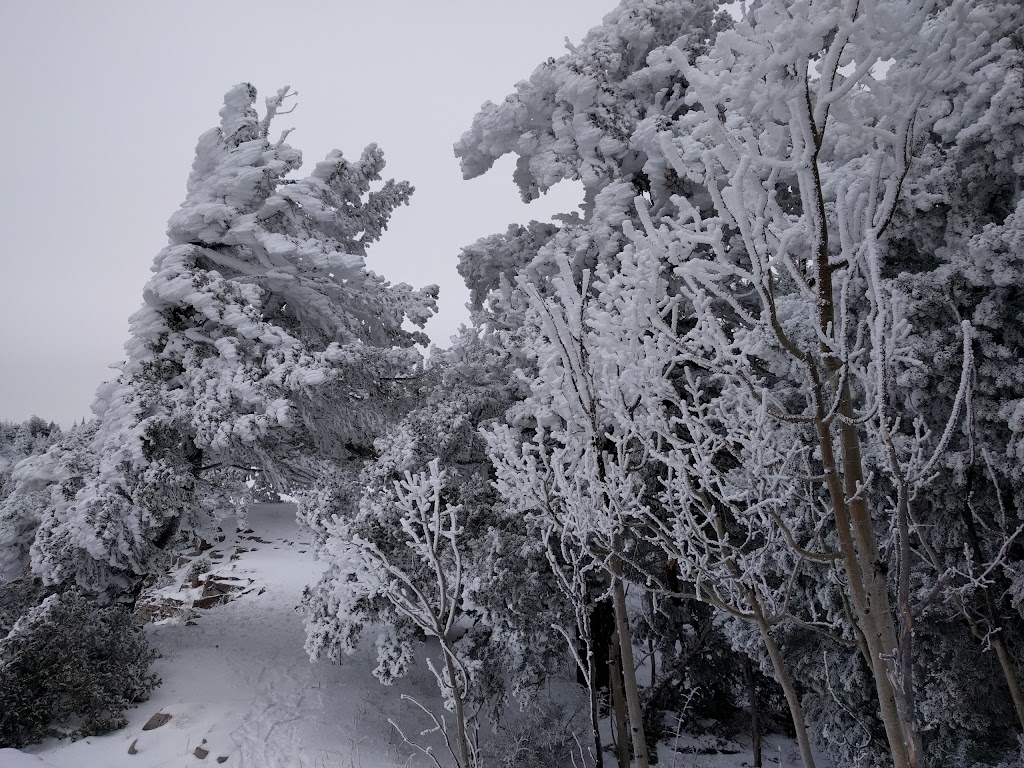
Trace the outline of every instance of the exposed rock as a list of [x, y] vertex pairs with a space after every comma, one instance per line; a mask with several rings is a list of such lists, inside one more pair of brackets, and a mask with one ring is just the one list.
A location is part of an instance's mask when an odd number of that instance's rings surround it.
[[145, 731], [153, 730], [164, 725], [172, 719], [172, 715], [162, 712], [158, 712], [151, 716], [141, 730]]
[[224, 595], [213, 595], [197, 599], [193, 603], [193, 607], [198, 609], [207, 610], [221, 604], [228, 602], [228, 596]]

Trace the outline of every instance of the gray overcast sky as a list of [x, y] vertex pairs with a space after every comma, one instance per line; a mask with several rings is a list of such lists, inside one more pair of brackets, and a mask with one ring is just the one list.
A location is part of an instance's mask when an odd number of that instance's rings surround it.
[[137, 309], [153, 257], [164, 244], [166, 220], [181, 202], [197, 136], [217, 124], [223, 93], [236, 82], [251, 81], [264, 97], [287, 83], [299, 92], [297, 111], [277, 120], [277, 128], [295, 127], [288, 143], [302, 150], [307, 169], [335, 146], [353, 158], [372, 140], [381, 145], [388, 161], [387, 175], [410, 180], [417, 189], [410, 206], [397, 211], [387, 234], [369, 253], [370, 267], [395, 282], [441, 285], [441, 313], [426, 329], [441, 347], [466, 318], [466, 294], [454, 269], [459, 248], [514, 221], [543, 220], [577, 205], [580, 189], [567, 185], [527, 207], [519, 201], [509, 157], [483, 178], [464, 182], [451, 149], [484, 100], [500, 101], [545, 58], [563, 53], [565, 36], [576, 42], [615, 5], [615, 0], [354, 0], [109, 2], [0, 0], [0, 91], [5, 101], [0, 117], [0, 146], [5, 147], [6, 182], [0, 192], [0, 287], [0, 418], [21, 420], [33, 413], [67, 424], [87, 414], [96, 386], [111, 375], [109, 364], [121, 359], [129, 315]]

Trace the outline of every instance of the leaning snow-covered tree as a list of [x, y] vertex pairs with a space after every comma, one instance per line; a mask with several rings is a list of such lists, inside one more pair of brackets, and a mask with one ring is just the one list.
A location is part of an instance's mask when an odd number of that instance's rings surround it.
[[269, 131], [291, 91], [285, 87], [267, 100], [263, 118], [255, 111], [256, 90], [244, 83], [227, 92], [219, 126], [200, 137], [184, 204], [169, 220], [169, 244], [157, 255], [141, 308], [131, 319], [131, 335], [118, 379], [100, 388], [93, 408], [100, 422], [90, 445], [96, 464], [72, 481], [50, 471], [59, 458], [30, 463], [19, 470], [16, 494], [50, 489], [32, 548], [32, 569], [47, 582], [75, 582], [91, 592], [120, 592], [136, 584], [179, 533], [184, 509], [194, 509], [201, 474], [229, 466], [265, 471], [276, 483], [308, 482], [315, 455], [338, 457], [371, 443], [390, 409], [400, 402], [401, 382], [421, 365], [414, 346], [426, 336], [402, 327], [405, 319], [421, 327], [436, 308], [436, 286], [417, 291], [404, 284], [392, 285], [366, 267], [366, 247], [381, 236], [394, 209], [408, 200], [413, 188], [401, 181], [378, 184], [384, 164], [382, 152], [373, 144], [353, 163], [335, 149], [304, 179], [289, 176], [301, 166], [301, 154]]

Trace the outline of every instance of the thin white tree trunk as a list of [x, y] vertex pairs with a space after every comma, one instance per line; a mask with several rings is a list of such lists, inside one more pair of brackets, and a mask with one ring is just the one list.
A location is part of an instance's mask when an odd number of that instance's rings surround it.
[[628, 727], [628, 718], [623, 690], [622, 669], [619, 641], [617, 633], [613, 633], [610, 644], [609, 675], [609, 686], [611, 690], [613, 711], [617, 737], [617, 756], [619, 768], [630, 768], [630, 739]]
[[451, 652], [445, 647], [444, 652], [446, 671], [451, 688], [454, 702], [458, 744], [458, 756], [460, 768], [473, 768], [470, 755], [464, 708], [463, 692], [459, 683]]
[[[854, 404], [848, 377], [844, 372], [845, 363], [824, 340], [832, 337], [836, 326], [836, 314], [833, 282], [833, 267], [830, 263], [828, 217], [817, 155], [822, 145], [824, 126], [817, 127], [808, 101], [807, 118], [816, 147], [807, 172], [801, 180], [815, 204], [810, 220], [814, 228], [812, 241], [816, 267], [817, 320], [822, 340], [819, 349], [827, 380], [821, 381], [818, 364], [799, 351], [794, 355], [805, 364], [810, 375], [815, 412], [815, 425], [834, 519], [849, 583], [855, 619], [860, 624], [870, 657], [869, 662], [879, 701], [880, 714], [886, 733], [895, 768], [923, 768], [923, 757], [915, 748], [914, 711], [893, 682], [898, 676], [896, 665], [900, 649], [894, 616], [888, 593], [887, 568], [883, 564], [866, 498], [864, 466]], [[832, 424], [838, 424], [839, 462], [834, 454]], [[839, 418], [833, 420], [827, 416], [832, 401], [838, 401], [835, 411]], [[911, 678], [906, 684], [912, 692], [914, 683]]]
[[[638, 768], [648, 768], [649, 761], [636, 675], [636, 671], [632, 646], [632, 637], [628, 621], [622, 577], [622, 566], [620, 557], [613, 552], [610, 559], [613, 605], [622, 663], [623, 683], [629, 719], [630, 734], [634, 755]], [[614, 544], [617, 553], [620, 542], [616, 540]]]
[[783, 690], [791, 716], [803, 764], [807, 768], [816, 768], [807, 731], [801, 703], [793, 681], [784, 663], [781, 652], [770, 632], [770, 627], [755, 596], [748, 591], [747, 600], [751, 604], [758, 628], [772, 663], [776, 678]]
[[746, 657], [745, 662], [745, 671], [747, 679], [750, 701], [751, 732], [752, 738], [753, 768], [762, 768], [762, 750], [759, 697], [755, 673], [752, 662]]

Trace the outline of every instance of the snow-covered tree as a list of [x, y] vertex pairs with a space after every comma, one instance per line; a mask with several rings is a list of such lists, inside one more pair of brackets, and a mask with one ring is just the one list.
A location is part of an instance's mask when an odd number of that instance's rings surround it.
[[156, 655], [124, 606], [100, 606], [75, 589], [49, 595], [29, 578], [0, 586], [0, 747], [21, 747], [57, 734], [74, 739], [104, 733], [128, 724], [123, 711], [147, 699], [160, 678], [148, 670]]
[[[15, 467], [26, 459], [46, 453], [54, 443], [70, 438], [55, 422], [47, 423], [34, 415], [24, 423], [0, 422], [0, 583], [20, 578], [28, 566], [28, 550], [39, 522], [38, 508], [42, 500], [35, 494], [12, 495], [16, 484], [13, 477]], [[81, 427], [75, 426], [72, 431], [77, 431]]]
[[[342, 640], [342, 651], [352, 652], [362, 625], [375, 617], [385, 623], [377, 641], [379, 663], [374, 674], [386, 683], [402, 675], [411, 663], [410, 635], [416, 632], [439, 643], [441, 659], [437, 665], [428, 660], [447, 707], [455, 715], [454, 732], [450, 734], [443, 718], [438, 720], [459, 767], [468, 768], [481, 764], [477, 739], [479, 703], [474, 700], [475, 665], [459, 643], [469, 578], [464, 562], [468, 554], [463, 537], [466, 533], [462, 507], [443, 500], [444, 481], [437, 458], [429, 464], [428, 473], [408, 473], [389, 490], [363, 500], [358, 515], [334, 518], [326, 551], [335, 571], [326, 605], [332, 610], [326, 621], [314, 626], [308, 644], [314, 656], [321, 654], [324, 643], [323, 629], [329, 627], [331, 635]], [[370, 532], [378, 526], [395, 527], [395, 533], [384, 541]]]
[[[933, 653], [964, 661], [956, 675], [925, 674], [920, 697], [922, 708], [936, 725], [932, 742], [955, 750], [955, 732], [973, 731], [992, 741], [1005, 727], [1006, 692], [1010, 694], [1018, 730], [1024, 729], [1024, 698], [1021, 694], [1019, 655], [1020, 615], [1012, 603], [1014, 576], [1020, 568], [1016, 551], [1021, 523], [1019, 425], [1022, 371], [1018, 362], [1022, 330], [1019, 285], [1024, 268], [1021, 258], [1021, 149], [1024, 145], [1024, 114], [1019, 85], [1024, 43], [1012, 4], [988, 3], [974, 10], [973, 37], [990, 41], [984, 65], [965, 72], [917, 154], [905, 197], [897, 211], [880, 265], [907, 306], [913, 325], [908, 341], [918, 359], [928, 361], [895, 384], [892, 398], [926, 414], [929, 423], [939, 422], [955, 405], [954, 379], [959, 355], [949, 355], [962, 322], [968, 321], [973, 329], [971, 383], [964, 406], [963, 426], [951, 436], [934, 477], [912, 509], [923, 561], [932, 567], [920, 570], [921, 585], [942, 598], [916, 630]], [[965, 705], [967, 669], [985, 669], [995, 685], [982, 710]], [[977, 640], [958, 639], [956, 630], [968, 630]]]
[[334, 150], [305, 178], [293, 178], [302, 154], [269, 132], [290, 92], [286, 87], [267, 100], [263, 118], [255, 111], [256, 90], [244, 83], [226, 93], [220, 126], [200, 137], [184, 204], [169, 220], [169, 245], [157, 255], [141, 308], [131, 319], [131, 336], [117, 380], [100, 388], [94, 407], [98, 422], [88, 445], [94, 463], [77, 478], [73, 491], [56, 469], [65, 462], [58, 454], [20, 469], [16, 495], [49, 490], [32, 549], [33, 570], [47, 582], [75, 582], [93, 592], [121, 592], [135, 584], [179, 533], [183, 512], [196, 509], [201, 474], [229, 466], [264, 470], [276, 483], [309, 482], [318, 455], [337, 458], [372, 442], [394, 405], [390, 392], [421, 365], [414, 345], [426, 337], [403, 328], [405, 319], [421, 326], [435, 309], [436, 287], [417, 291], [404, 284], [392, 285], [366, 267], [366, 247], [381, 236], [394, 209], [408, 200], [411, 186], [393, 180], [377, 186], [384, 163], [382, 152], [373, 144], [353, 163]]
[[[587, 485], [601, 476], [603, 428], [592, 413], [565, 414], [560, 411], [556, 368], [550, 368], [543, 327], [536, 310], [529, 320], [530, 304], [553, 299], [554, 280], [564, 279], [571, 292], [602, 269], [613, 274], [625, 240], [622, 224], [635, 215], [631, 200], [640, 193], [662, 205], [678, 188], [672, 174], [646, 172], [647, 156], [634, 139], [645, 124], [665, 120], [683, 108], [686, 85], [664, 52], [671, 42], [698, 56], [713, 33], [713, 4], [698, 2], [656, 2], [628, 0], [614, 10], [563, 57], [546, 61], [501, 104], [486, 103], [455, 148], [467, 179], [487, 171], [498, 157], [511, 153], [519, 156], [514, 179], [524, 200], [533, 199], [566, 178], [583, 183], [583, 213], [560, 217], [562, 226], [542, 232], [535, 223], [530, 230], [510, 228], [508, 235], [465, 249], [460, 270], [467, 277], [494, 277], [476, 282], [487, 294], [474, 294], [475, 303], [501, 309], [516, 319], [515, 328], [490, 335], [489, 340], [515, 357], [534, 393], [507, 415], [513, 429], [495, 434], [491, 447], [505, 501], [520, 514], [554, 510], [564, 504], [582, 513], [580, 530], [552, 513], [547, 530], [535, 516], [535, 532], [552, 545], [553, 566], [558, 567], [557, 552], [570, 541], [604, 572], [616, 601], [617, 623], [635, 753], [644, 765], [647, 750], [632, 659], [631, 635], [622, 597], [621, 547], [625, 546], [600, 492]], [[580, 434], [594, 445], [584, 450], [569, 437], [557, 448], [566, 452], [554, 461], [567, 484], [556, 490], [541, 477], [552, 467], [535, 466], [537, 484], [519, 475], [524, 460], [550, 434], [568, 436], [585, 423], [595, 428]], [[496, 267], [528, 240], [537, 253], [531, 262], [516, 264], [514, 269]], [[502, 320], [492, 311], [475, 319], [502, 330]], [[558, 499], [553, 506], [537, 502], [546, 492]], [[601, 546], [590, 540], [595, 530], [603, 530]], [[589, 502], [596, 502], [588, 514], [582, 509]], [[568, 375], [563, 386], [573, 388]], [[572, 579], [564, 584], [574, 592]]]
[[[376, 454], [361, 465], [335, 466], [316, 486], [300, 494], [300, 517], [314, 532], [319, 558], [328, 564], [323, 578], [306, 593], [307, 648], [313, 657], [340, 660], [355, 650], [362, 634], [376, 635], [378, 658], [377, 676], [387, 685], [408, 672], [419, 648], [433, 638], [452, 654], [460, 687], [454, 688], [438, 664], [442, 692], [454, 712], [457, 692], [468, 734], [485, 721], [501, 728], [510, 699], [530, 708], [538, 687], [564, 664], [564, 645], [551, 626], [565, 624], [565, 605], [546, 573], [544, 548], [514, 511], [505, 510], [490, 483], [491, 472], [479, 427], [501, 417], [517, 389], [506, 355], [486, 344], [476, 332], [465, 328], [450, 351], [433, 350], [428, 368], [417, 381], [421, 402], [376, 442]], [[456, 590], [451, 573], [443, 578], [452, 592], [446, 607], [454, 613], [454, 629], [441, 638], [432, 624], [410, 618], [411, 604], [402, 601], [403, 585], [415, 584], [424, 598], [416, 609], [422, 616], [441, 609], [437, 570], [429, 567], [433, 557], [452, 567], [457, 554], [462, 581]], [[443, 476], [433, 513], [424, 517], [416, 499]], [[427, 552], [409, 536], [412, 531], [428, 531], [443, 548]], [[401, 580], [380, 581], [381, 568], [402, 570]], [[353, 564], [368, 559], [379, 564], [358, 569]], [[452, 744], [458, 754], [457, 729], [451, 730]], [[457, 536], [450, 528], [453, 513], [458, 518]], [[471, 761], [476, 747], [474, 743], [466, 748]]]
[[[612, 445], [615, 427], [608, 422], [597, 397], [591, 360], [581, 337], [589, 288], [585, 271], [582, 291], [578, 294], [568, 260], [562, 260], [562, 273], [555, 284], [558, 303], [546, 301], [524, 280], [523, 288], [530, 300], [529, 320], [539, 326], [534, 336], [538, 373], [529, 398], [512, 410], [531, 415], [509, 416], [521, 424], [519, 431], [503, 425], [488, 434], [490, 454], [496, 468], [499, 491], [519, 513], [532, 516], [543, 539], [558, 538], [560, 547], [570, 547], [585, 556], [575, 558], [581, 570], [599, 564], [607, 572], [615, 617], [630, 732], [629, 739], [642, 765], [647, 763], [647, 751], [623, 581], [623, 558], [626, 546], [621, 505], [642, 495], [638, 475], [631, 472], [627, 445]], [[568, 581], [565, 591], [574, 595], [582, 585]], [[579, 664], [592, 677], [591, 662]]]
[[[920, 531], [914, 509], [961, 424], [970, 392], [974, 331], [970, 320], [959, 321], [942, 354], [957, 360], [948, 407], [942, 414], [893, 397], [898, 383], [924, 364], [909, 342], [913, 306], [883, 275], [881, 264], [922, 137], [949, 115], [950, 101], [993, 60], [979, 40], [1000, 40], [995, 50], [1005, 50], [991, 8], [953, 4], [943, 9], [896, 3], [863, 8], [825, 2], [800, 7], [779, 1], [751, 8], [732, 31], [721, 34], [711, 55], [695, 64], [681, 51], [673, 54], [701, 109], [683, 115], [668, 129], [648, 138], [648, 153], [661, 153], [680, 175], [704, 186], [710, 199], [680, 200], [674, 217], [644, 217], [644, 233], [632, 236], [635, 247], [655, 263], [670, 265], [679, 290], [652, 305], [651, 324], [677, 347], [676, 364], [699, 382], [681, 407], [689, 440], [720, 439], [737, 446], [740, 468], [690, 464], [680, 482], [702, 492], [713, 486], [734, 507], [772, 512], [763, 534], [781, 529], [796, 556], [841, 563], [843, 596], [852, 634], [871, 672], [892, 758], [897, 766], [924, 765], [923, 724], [918, 710], [914, 620], [922, 605], [914, 580]], [[803, 529], [792, 525], [802, 503], [807, 503]], [[774, 476], [795, 487], [789, 492], [765, 480]], [[796, 489], [802, 478], [813, 478], [809, 495]], [[695, 410], [701, 396], [713, 403], [705, 414]], [[875, 70], [881, 60], [890, 64], [884, 78]], [[776, 425], [767, 431], [757, 428], [766, 419]]]
[[[469, 176], [481, 173], [501, 154], [518, 153], [516, 180], [527, 200], [567, 177], [584, 182], [584, 217], [567, 218], [528, 265], [496, 282], [495, 305], [515, 308], [530, 394], [491, 439], [503, 495], [532, 511], [578, 500], [594, 520], [631, 520], [627, 535], [656, 541], [681, 569], [688, 588], [725, 612], [767, 613], [760, 639], [776, 649], [773, 675], [788, 688], [791, 710], [813, 703], [816, 736], [847, 762], [922, 765], [986, 739], [1021, 705], [1013, 628], [1019, 623], [1020, 587], [1020, 342], [1021, 34], [1014, 3], [809, 3], [778, 1], [753, 4], [736, 20], [678, 38], [674, 4], [625, 3], [568, 56], [545, 63], [501, 105], [487, 104], [456, 149]], [[1003, 674], [1005, 690], [991, 698], [987, 726], [963, 696], [961, 662], [929, 663], [966, 653]], [[747, 623], [722, 622], [734, 644], [759, 659]], [[870, 681], [874, 692], [849, 691], [855, 680]], [[964, 648], [968, 629], [983, 642]], [[625, 38], [633, 44], [627, 56], [615, 47]]]
[[622, 212], [639, 191], [660, 199], [673, 190], [671, 174], [650, 174], [644, 149], [634, 139], [645, 124], [669, 120], [685, 107], [686, 84], [666, 54], [666, 46], [674, 45], [696, 55], [705, 49], [713, 24], [714, 4], [700, 0], [624, 0], [576, 45], [570, 45], [568, 54], [545, 61], [500, 104], [486, 102], [454, 149], [466, 178], [474, 178], [488, 171], [499, 157], [510, 153], [518, 156], [514, 179], [525, 202], [533, 200], [564, 179], [581, 181], [585, 191], [584, 212], [589, 220], [591, 212], [617, 204]]
[[12, 491], [11, 476], [15, 466], [24, 459], [30, 456], [42, 453], [61, 436], [60, 426], [53, 422], [46, 422], [37, 416], [33, 416], [23, 423], [0, 421], [0, 501]]

